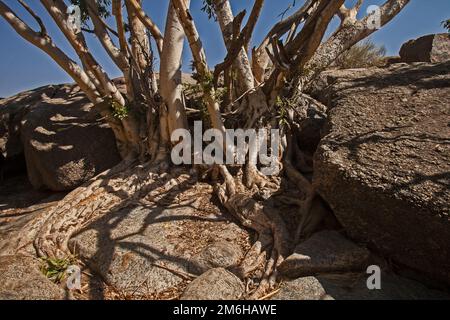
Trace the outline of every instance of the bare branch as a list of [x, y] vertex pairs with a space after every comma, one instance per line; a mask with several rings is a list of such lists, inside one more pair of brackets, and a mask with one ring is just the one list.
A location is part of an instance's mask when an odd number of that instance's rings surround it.
[[173, 0], [173, 5], [177, 13], [181, 23], [183, 27], [191, 49], [196, 69], [200, 76], [204, 77], [208, 77], [210, 72], [207, 63], [206, 56], [203, 45], [198, 32], [188, 8], [183, 0]]
[[54, 43], [48, 35], [43, 36], [36, 32], [35, 32], [26, 24], [2, 1], [0, 1], [0, 15], [11, 25], [18, 34], [26, 40], [42, 50], [46, 53], [64, 70], [69, 74], [93, 103], [100, 103], [102, 100], [94, 85], [85, 72], [58, 47]]
[[[317, 76], [320, 72], [326, 68], [332, 63], [344, 52], [360, 41], [366, 38], [378, 30], [370, 24], [370, 20], [374, 17], [370, 15], [359, 21], [357, 21], [353, 24], [346, 25], [339, 29], [325, 42], [318, 48], [314, 55], [308, 63], [305, 68], [312, 71], [303, 76], [302, 84], [306, 85]], [[404, 9], [411, 0], [387, 0], [380, 8], [380, 27], [382, 27], [388, 23]]]
[[149, 59], [150, 40], [146, 31], [146, 27], [141, 21], [138, 16], [138, 14], [130, 1], [126, 0], [125, 2], [127, 10], [130, 33], [131, 55], [136, 62], [138, 67], [136, 70], [139, 74], [143, 74], [147, 68], [149, 64], [148, 57]]
[[269, 32], [258, 48], [253, 50], [252, 61], [252, 68], [257, 82], [264, 82], [265, 71], [269, 64], [269, 56], [266, 49], [271, 44], [271, 38], [275, 37], [277, 39], [281, 38], [286, 32], [291, 31], [291, 33], [286, 42], [287, 43], [294, 37], [297, 27], [308, 18], [317, 7], [321, 0], [308, 0], [302, 7], [289, 17], [277, 23]]
[[351, 9], [346, 8], [345, 4], [342, 5], [338, 12], [338, 15], [341, 20], [341, 27], [344, 25], [355, 23], [357, 20], [357, 15], [363, 3], [363, 0], [358, 0], [356, 4], [353, 8], [349, 8]]
[[338, 12], [339, 9], [346, 0], [321, 0], [321, 1], [317, 9], [311, 17], [306, 21], [305, 25], [300, 32], [291, 42], [287, 44], [286, 49], [291, 56], [298, 55], [295, 62], [296, 64], [295, 68], [301, 68], [312, 55], [320, 44], [327, 28], [334, 15]]
[[215, 91], [212, 85], [208, 84], [210, 80], [211, 74], [208, 67], [205, 52], [196, 27], [192, 17], [188, 9], [184, 0], [173, 0], [173, 5], [178, 15], [178, 17], [182, 25], [189, 43], [194, 61], [194, 64], [204, 86], [204, 97], [208, 110], [211, 121], [212, 127], [219, 130], [223, 133], [225, 133], [225, 127], [222, 120], [219, 105], [215, 99]]
[[[233, 91], [236, 90], [236, 94], [239, 96], [248, 91], [254, 88], [255, 82], [247, 51], [241, 48], [233, 64], [233, 69], [236, 73], [238, 77], [232, 77], [229, 71], [225, 70], [225, 76], [228, 98], [229, 102], [233, 100]], [[229, 0], [214, 0], [213, 3], [216, 16], [219, 23], [227, 50], [230, 50], [234, 39], [238, 37], [240, 33], [242, 20], [244, 16], [244, 11], [234, 17]]]
[[146, 27], [148, 29], [155, 40], [156, 41], [159, 53], [161, 54], [163, 46], [163, 36], [161, 32], [157, 26], [152, 20], [144, 11], [138, 1], [134, 0], [124, 0], [132, 7], [136, 14], [136, 15], [140, 20]]
[[17, 0], [25, 9], [36, 21], [39, 24], [40, 28], [40, 34], [43, 36], [47, 35], [47, 30], [42, 20], [23, 0]]
[[304, 26], [297, 36], [286, 46], [287, 57], [293, 60], [291, 67], [287, 73], [282, 71], [278, 68], [275, 69], [265, 88], [266, 93], [271, 93], [271, 100], [275, 99], [279, 92], [285, 84], [284, 81], [286, 77], [290, 79], [295, 78], [298, 74], [302, 72], [305, 65], [311, 58], [321, 43], [323, 37], [330, 22], [344, 2], [344, 0], [321, 0], [317, 8], [311, 17], [308, 18]]
[[[226, 57], [223, 62], [219, 64], [215, 67], [214, 76], [214, 84], [217, 88], [217, 84], [220, 74], [231, 66], [236, 59], [240, 52], [243, 47], [246, 52], [255, 27], [263, 6], [265, 0], [255, 0], [250, 16], [245, 26], [242, 31], [237, 38], [233, 40], [232, 44], [231, 44]], [[240, 17], [238, 15], [236, 18]]]
[[311, 11], [319, 2], [319, 0], [308, 0], [302, 7], [293, 14], [284, 20], [281, 21], [274, 25], [265, 38], [266, 39], [274, 37], [280, 38], [282, 36], [291, 29], [291, 26], [295, 24], [299, 24], [303, 22], [309, 15]]
[[250, 42], [255, 27], [260, 15], [262, 8], [264, 4], [264, 0], [255, 0], [253, 7], [248, 20], [247, 23], [243, 29], [241, 34], [244, 38], [244, 43], [243, 45], [247, 52], [248, 50], [248, 46]]
[[110, 96], [117, 102], [122, 105], [125, 105], [125, 101], [122, 95], [114, 84], [109, 78], [95, 59], [90, 52], [86, 44], [86, 42], [82, 33], [75, 34], [73, 30], [69, 28], [68, 24], [66, 23], [67, 17], [66, 18], [67, 7], [63, 0], [41, 0], [41, 2], [65, 36], [79, 57], [88, 74], [92, 74], [98, 82], [96, 84], [98, 89], [103, 96]]
[[112, 5], [112, 12], [115, 17], [116, 23], [117, 32], [119, 40], [120, 49], [122, 53], [123, 56], [127, 56], [129, 49], [126, 38], [122, 8], [122, 0], [113, 0]]
[[169, 131], [172, 132], [177, 129], [188, 127], [185, 107], [184, 103], [182, 79], [182, 56], [185, 39], [185, 34], [174, 7], [170, 1], [167, 15], [164, 35], [163, 48], [161, 56], [160, 71], [160, 93], [167, 107], [168, 115], [167, 115]]
[[97, 5], [96, 0], [87, 0], [88, 13], [91, 19], [94, 26], [94, 32], [100, 41], [103, 47], [110, 57], [119, 68], [124, 73], [128, 72], [130, 66], [126, 57], [121, 51], [120, 49], [116, 47], [110, 36], [107, 31], [111, 29], [107, 25], [101, 18], [99, 14]]

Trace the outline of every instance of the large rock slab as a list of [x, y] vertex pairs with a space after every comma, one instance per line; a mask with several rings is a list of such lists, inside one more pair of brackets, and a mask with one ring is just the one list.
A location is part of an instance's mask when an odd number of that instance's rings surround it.
[[279, 267], [279, 272], [283, 275], [292, 278], [332, 272], [345, 272], [361, 270], [367, 267], [369, 260], [370, 254], [368, 250], [360, 247], [345, 238], [336, 231], [323, 231], [315, 234], [310, 238], [297, 246], [293, 254], [286, 259]]
[[[89, 225], [71, 240], [69, 244], [72, 251], [89, 265], [90, 269], [97, 273], [110, 285], [129, 297], [159, 298], [168, 292], [178, 290], [189, 277], [191, 270], [197, 270], [203, 266], [196, 265], [199, 260], [193, 259], [214, 242], [232, 242], [248, 246], [248, 233], [228, 220], [210, 200], [212, 190], [210, 186], [201, 184], [196, 184], [196, 196], [195, 200], [189, 192], [189, 204], [174, 204], [170, 207], [152, 206], [133, 206], [110, 213]], [[178, 190], [178, 197], [183, 197], [184, 191]], [[215, 262], [202, 260], [205, 264], [210, 265]], [[166, 194], [165, 197], [172, 197]]]
[[367, 284], [367, 274], [361, 273], [332, 274], [322, 275], [315, 277], [304, 277], [283, 283], [278, 293], [270, 299], [275, 300], [450, 300], [450, 295], [447, 293], [428, 288], [421, 284], [415, 281], [400, 277], [392, 273], [385, 273], [381, 274], [381, 289], [368, 289]]
[[222, 268], [215, 268], [217, 269], [212, 269], [203, 274], [190, 283], [186, 288], [180, 300], [238, 300], [244, 295], [244, 286], [240, 279], [230, 272]]
[[409, 41], [402, 46], [400, 50], [401, 61], [406, 63], [419, 62], [425, 62], [438, 63], [450, 61], [450, 34], [436, 34], [428, 35]]
[[315, 156], [315, 169], [314, 184], [318, 192], [330, 205], [338, 219], [352, 238], [369, 243], [398, 263], [417, 270], [432, 279], [450, 284], [450, 83], [450, 63], [438, 64], [397, 64], [385, 69], [360, 69], [324, 73], [321, 77], [326, 90], [316, 90], [315, 95], [327, 103], [330, 109], [324, 137]]
[[8, 256], [0, 256], [0, 300], [60, 300], [65, 298], [65, 294], [64, 290], [49, 280], [40, 272], [38, 261], [28, 256], [20, 255], [12, 255]]
[[64, 191], [73, 189], [103, 171], [117, 164], [120, 160], [112, 130], [101, 120], [97, 117], [92, 105], [76, 85], [59, 85], [40, 88], [17, 95], [0, 101], [0, 152], [7, 159], [24, 153], [30, 182], [36, 188], [49, 189], [55, 191]]
[[4, 158], [9, 159], [23, 154], [23, 147], [20, 136], [21, 123], [24, 116], [45, 96], [51, 97], [59, 88], [59, 86], [45, 86], [32, 90], [23, 92], [9, 98], [4, 98], [0, 100], [0, 152]]

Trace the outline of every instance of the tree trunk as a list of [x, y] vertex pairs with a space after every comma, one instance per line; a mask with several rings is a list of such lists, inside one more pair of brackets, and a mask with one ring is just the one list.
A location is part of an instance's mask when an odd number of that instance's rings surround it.
[[[237, 97], [254, 88], [254, 79], [249, 60], [248, 55], [244, 48], [242, 47], [233, 64], [234, 69], [236, 73], [236, 79], [238, 90]], [[214, 0], [214, 5], [215, 11], [222, 33], [226, 47], [229, 49], [232, 43], [233, 37], [233, 23], [234, 17], [229, 0]]]
[[[180, 23], [178, 17], [171, 1], [168, 9], [163, 46], [161, 57], [160, 74], [160, 93], [167, 106], [169, 115], [168, 120], [169, 133], [180, 128], [188, 128], [187, 122], [183, 92], [181, 64], [184, 41], [185, 36], [182, 25]], [[189, 6], [190, 0], [185, 1]]]

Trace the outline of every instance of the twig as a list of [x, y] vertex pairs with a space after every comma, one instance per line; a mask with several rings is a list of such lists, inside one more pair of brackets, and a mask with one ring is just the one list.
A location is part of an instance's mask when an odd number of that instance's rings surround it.
[[278, 289], [258, 299], [259, 300], [265, 300], [272, 297], [273, 296], [278, 293], [281, 289], [281, 288]]
[[199, 277], [190, 273], [185, 272], [173, 269], [169, 267], [165, 266], [155, 263], [152, 264], [152, 265], [166, 270], [179, 276], [185, 280], [192, 280]]

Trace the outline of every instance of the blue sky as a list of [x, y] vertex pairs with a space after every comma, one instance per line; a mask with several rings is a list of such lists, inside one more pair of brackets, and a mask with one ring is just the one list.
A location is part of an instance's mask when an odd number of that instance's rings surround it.
[[[45, 54], [18, 36], [0, 16], [0, 37], [2, 45], [0, 49], [0, 97], [6, 97], [21, 91], [49, 84], [71, 82], [70, 78]], [[450, 0], [412, 0], [405, 10], [390, 23], [371, 37], [374, 42], [385, 46], [389, 55], [396, 55], [401, 45], [406, 41], [426, 34], [444, 32], [440, 22], [450, 17]], [[208, 19], [206, 14], [200, 11], [202, 0], [192, 0], [191, 11], [203, 40], [209, 63], [212, 67], [223, 59], [225, 50], [217, 23]], [[258, 23], [253, 40], [254, 44], [258, 44], [273, 24], [280, 19], [279, 14], [286, 9], [294, 0], [266, 0], [262, 15]], [[144, 0], [144, 8], [163, 31], [165, 17], [167, 12], [168, 0]], [[43, 17], [54, 40], [74, 59], [75, 55], [49, 17], [42, 9], [37, 0], [27, 2]], [[88, 42], [97, 58], [113, 78], [121, 74], [106, 55], [96, 40], [91, 38]], [[254, 1], [247, 0], [230, 0], [235, 13], [245, 8], [249, 9]], [[17, 0], [3, 0], [9, 5], [26, 21], [35, 26], [23, 10], [17, 6]], [[186, 46], [183, 59], [184, 71], [188, 70], [190, 59], [189, 51]], [[365, 12], [367, 6], [383, 4], [384, 0], [366, 0], [361, 13]], [[296, 6], [293, 10], [301, 5], [305, 0], [296, 0]], [[329, 29], [333, 28], [339, 23], [335, 20]], [[352, 4], [356, 0], [348, 0], [346, 4]]]

